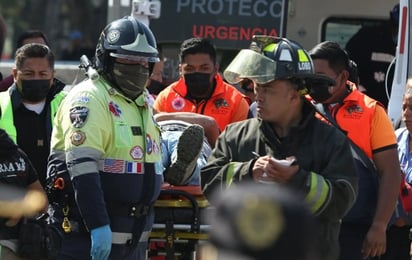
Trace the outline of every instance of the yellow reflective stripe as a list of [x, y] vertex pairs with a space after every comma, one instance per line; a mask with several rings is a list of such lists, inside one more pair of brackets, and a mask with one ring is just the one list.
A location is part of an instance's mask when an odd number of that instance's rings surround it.
[[311, 172], [310, 189], [305, 199], [305, 201], [308, 205], [313, 213], [319, 210], [325, 202], [330, 189], [323, 177], [313, 172]]
[[229, 164], [226, 173], [225, 184], [226, 182], [226, 187], [229, 187], [233, 182], [233, 178], [235, 174], [239, 169], [241, 164], [240, 163], [232, 162], [230, 163]]
[[235, 163], [231, 162], [230, 164], [229, 162], [228, 168], [226, 174], [225, 183], [226, 181], [226, 187], [228, 187], [232, 184], [233, 180], [233, 177], [235, 173]]
[[300, 49], [299, 48], [298, 53], [299, 62], [308, 62], [309, 60], [308, 56], [307, 55], [304, 51], [305, 50]]
[[265, 45], [265, 48], [262, 50], [268, 52], [273, 52], [275, 49], [277, 45], [278, 44], [272, 43], [270, 45], [269, 43], [266, 47]]

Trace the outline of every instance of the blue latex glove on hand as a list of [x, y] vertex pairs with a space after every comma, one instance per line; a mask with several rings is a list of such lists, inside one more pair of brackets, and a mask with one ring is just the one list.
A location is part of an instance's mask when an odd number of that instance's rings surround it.
[[112, 233], [109, 225], [105, 225], [91, 230], [91, 254], [92, 260], [107, 260], [110, 254], [112, 243]]

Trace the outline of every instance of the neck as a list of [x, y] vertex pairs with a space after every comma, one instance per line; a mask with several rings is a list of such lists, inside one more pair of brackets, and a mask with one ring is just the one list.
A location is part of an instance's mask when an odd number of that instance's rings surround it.
[[290, 131], [291, 128], [298, 126], [301, 120], [302, 116], [299, 110], [299, 113], [295, 114], [292, 115], [281, 122], [273, 123], [272, 122], [272, 127], [273, 129], [279, 137], [284, 137], [288, 135]]

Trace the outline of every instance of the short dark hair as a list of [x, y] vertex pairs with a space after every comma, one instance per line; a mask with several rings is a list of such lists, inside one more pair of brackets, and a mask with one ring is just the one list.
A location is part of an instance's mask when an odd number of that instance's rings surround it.
[[215, 65], [216, 63], [216, 49], [212, 42], [210, 40], [203, 38], [192, 38], [185, 40], [181, 45], [180, 49], [179, 58], [180, 64], [184, 61], [185, 56], [189, 54], [197, 54], [201, 53], [204, 54], [208, 54], [212, 60]]
[[310, 57], [311, 55], [312, 60], [319, 59], [327, 60], [330, 67], [337, 73], [338, 73], [344, 70], [350, 71], [350, 60], [348, 55], [344, 49], [342, 49], [338, 43], [330, 41], [324, 41], [315, 46], [314, 48], [309, 51]]
[[42, 44], [34, 43], [30, 43], [24, 45], [18, 49], [17, 50], [15, 54], [15, 64], [17, 69], [21, 69], [22, 68], [25, 61], [29, 58], [45, 58], [47, 59], [49, 63], [49, 67], [54, 70], [54, 64], [55, 58], [53, 53], [48, 46]]
[[29, 30], [21, 33], [17, 39], [16, 46], [16, 48], [20, 48], [23, 44], [23, 43], [26, 39], [35, 38], [43, 38], [43, 39], [48, 47], [50, 45], [46, 36], [42, 31], [38, 30]]

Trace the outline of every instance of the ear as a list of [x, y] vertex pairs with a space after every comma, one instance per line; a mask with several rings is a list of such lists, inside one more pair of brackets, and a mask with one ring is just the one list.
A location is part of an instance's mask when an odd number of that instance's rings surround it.
[[349, 78], [349, 71], [345, 70], [342, 70], [342, 80], [343, 82], [341, 83], [346, 85], [346, 83]]
[[55, 72], [54, 69], [51, 75], [50, 84], [50, 86], [52, 86], [54, 81]]
[[295, 102], [297, 101], [301, 102], [300, 101], [302, 97], [302, 96], [298, 91], [294, 90], [289, 92], [291, 93], [290, 96], [290, 100]]
[[12, 73], [14, 80], [15, 83], [17, 80], [17, 74], [18, 70], [15, 68], [12, 69]]
[[180, 63], [179, 62], [178, 68], [179, 76], [183, 77], [181, 76], [183, 76], [182, 70], [182, 67]]

